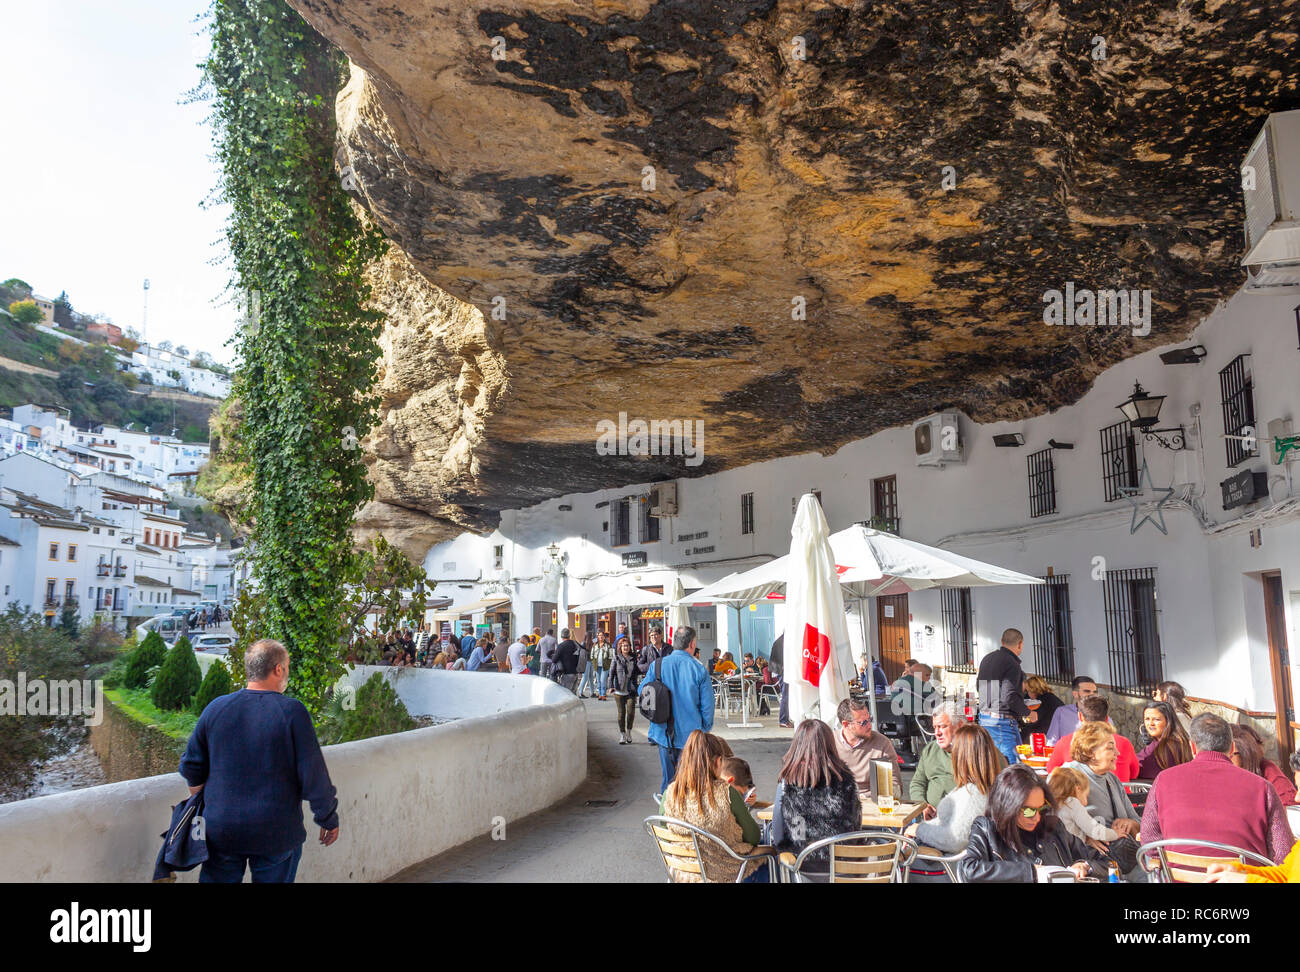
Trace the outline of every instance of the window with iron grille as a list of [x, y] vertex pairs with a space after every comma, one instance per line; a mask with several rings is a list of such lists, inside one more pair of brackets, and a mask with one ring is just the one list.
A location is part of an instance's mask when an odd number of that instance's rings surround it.
[[1138, 465], [1136, 461], [1136, 442], [1129, 422], [1125, 420], [1100, 430], [1105, 502], [1111, 502], [1122, 498], [1121, 488], [1138, 488]]
[[610, 540], [611, 547], [631, 544], [631, 529], [630, 504], [627, 498], [611, 501]]
[[[1253, 381], [1247, 365], [1248, 355], [1240, 355], [1219, 372], [1221, 389], [1224, 432], [1230, 436], [1246, 435], [1254, 431]], [[1252, 442], [1250, 450], [1246, 448], [1247, 443], [1237, 438], [1226, 438], [1227, 466], [1233, 467], [1258, 454], [1257, 444]]]
[[660, 523], [659, 518], [650, 515], [651, 505], [648, 494], [641, 498], [641, 543], [656, 542], [660, 540]]
[[941, 588], [941, 605], [945, 639], [947, 671], [974, 673], [973, 628], [973, 613], [969, 588]]
[[1028, 467], [1029, 501], [1031, 518], [1057, 512], [1052, 448], [1048, 448], [1028, 455]]
[[899, 510], [896, 475], [872, 479], [872, 523], [876, 529], [895, 534], [899, 534]]
[[1068, 682], [1074, 677], [1074, 653], [1070, 609], [1068, 574], [1042, 578], [1045, 584], [1030, 586], [1032, 628], [1035, 663], [1035, 673], [1051, 681]]
[[754, 534], [754, 493], [741, 494], [741, 534], [744, 535]]
[[1110, 681], [1114, 689], [1150, 693], [1163, 679], [1163, 658], [1160, 647], [1155, 567], [1122, 570], [1107, 570], [1103, 587], [1108, 649]]

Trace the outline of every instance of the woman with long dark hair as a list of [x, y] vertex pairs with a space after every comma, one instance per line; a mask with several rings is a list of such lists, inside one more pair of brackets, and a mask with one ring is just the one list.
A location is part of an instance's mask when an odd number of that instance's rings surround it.
[[1231, 758], [1235, 765], [1267, 780], [1277, 793], [1283, 805], [1294, 805], [1297, 801], [1297, 790], [1293, 782], [1273, 763], [1263, 756], [1263, 740], [1253, 728], [1245, 725], [1235, 724], [1231, 726], [1234, 748]]
[[1027, 675], [1025, 682], [1025, 694], [1030, 698], [1038, 701], [1039, 705], [1032, 710], [1037, 713], [1037, 719], [1031, 723], [1021, 722], [1022, 742], [1029, 743], [1033, 733], [1044, 733], [1051, 724], [1057, 710], [1065, 704], [1051, 689], [1045, 679], [1037, 675]]
[[[808, 719], [795, 728], [791, 744], [782, 761], [773, 808], [773, 846], [797, 854], [806, 846], [821, 839], [862, 829], [862, 806], [852, 771], [839, 755], [831, 729], [821, 720]], [[826, 870], [829, 866], [829, 854], [819, 851], [810, 862], [813, 870]]]
[[1178, 721], [1173, 707], [1167, 702], [1153, 701], [1146, 704], [1143, 714], [1143, 727], [1150, 741], [1138, 754], [1139, 767], [1137, 779], [1154, 780], [1159, 772], [1172, 766], [1190, 762], [1193, 757], [1189, 738]]
[[[1167, 703], [1172, 707], [1176, 718], [1185, 733], [1189, 733], [1190, 725], [1193, 715], [1185, 698], [1186, 694], [1182, 685], [1175, 681], [1164, 681], [1159, 683], [1153, 694], [1153, 700]], [[1143, 740], [1144, 746], [1147, 740]]]
[[[675, 776], [662, 795], [660, 813], [700, 828], [718, 837], [735, 853], [742, 856], [753, 854], [761, 838], [759, 828], [746, 806], [742, 795], [717, 773], [715, 759], [705, 733], [696, 729], [688, 737], [679, 757]], [[705, 879], [712, 882], [734, 882], [742, 865], [711, 845], [701, 843], [700, 852]], [[763, 883], [769, 880], [767, 865], [746, 864], [745, 883]], [[674, 871], [675, 880], [690, 883], [700, 883], [701, 875]], [[679, 828], [671, 828], [675, 832], [690, 833]]]
[[1090, 876], [1106, 877], [1106, 863], [1097, 851], [1085, 845], [1067, 831], [1057, 819], [1051, 794], [1034, 771], [1022, 763], [1003, 769], [990, 792], [987, 811], [973, 823], [965, 855], [957, 864], [962, 881], [969, 883], [1033, 883], [1037, 876], [1036, 866], [1068, 868], [1079, 878]]

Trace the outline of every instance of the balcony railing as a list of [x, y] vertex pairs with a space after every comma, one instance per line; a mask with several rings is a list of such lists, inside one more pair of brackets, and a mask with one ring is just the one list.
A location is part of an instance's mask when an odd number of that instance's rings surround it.
[[114, 576], [118, 578], [126, 577], [127, 569], [126, 565], [120, 564], [115, 566], [114, 571]]
[[103, 577], [109, 576], [112, 570], [112, 564], [102, 563], [97, 564], [97, 575]]
[[63, 599], [61, 596], [47, 594], [44, 603], [46, 608], [57, 608], [61, 606]]

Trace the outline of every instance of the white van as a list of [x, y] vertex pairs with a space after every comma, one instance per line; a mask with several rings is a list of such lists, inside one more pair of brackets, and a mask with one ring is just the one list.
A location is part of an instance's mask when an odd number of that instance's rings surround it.
[[182, 617], [170, 614], [156, 615], [139, 624], [135, 629], [135, 636], [137, 641], [143, 641], [150, 631], [157, 631], [167, 645], [173, 644], [180, 637]]

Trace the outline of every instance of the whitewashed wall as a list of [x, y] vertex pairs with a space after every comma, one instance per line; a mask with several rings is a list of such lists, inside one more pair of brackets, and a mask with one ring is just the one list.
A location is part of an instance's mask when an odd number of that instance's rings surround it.
[[[581, 701], [555, 684], [532, 676], [362, 668], [345, 679], [359, 685], [374, 670], [394, 675], [397, 690], [412, 712], [459, 720], [419, 730], [326, 747], [323, 752], [339, 799], [340, 837], [332, 847], [322, 847], [308, 806], [303, 804], [307, 839], [298, 874], [299, 882], [377, 881], [492, 830], [494, 818], [503, 817], [507, 841], [512, 823], [566, 797], [586, 776], [586, 721]], [[0, 805], [0, 881], [148, 882], [172, 806], [189, 794], [182, 776], [169, 774]], [[197, 881], [198, 869], [177, 876], [182, 881]]]

